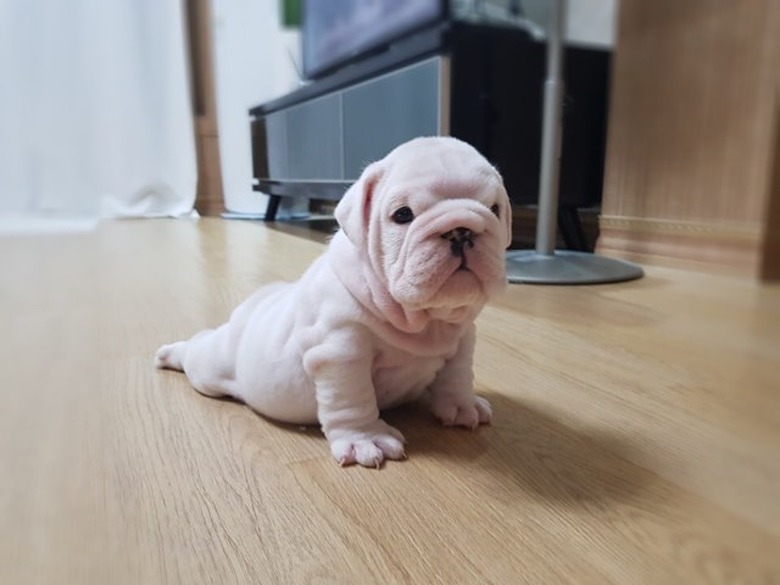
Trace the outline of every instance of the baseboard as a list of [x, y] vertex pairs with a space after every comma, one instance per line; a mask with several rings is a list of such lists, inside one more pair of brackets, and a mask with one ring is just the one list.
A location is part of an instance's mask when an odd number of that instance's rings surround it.
[[[537, 224], [537, 207], [513, 205], [513, 249], [527, 249], [534, 248]], [[583, 229], [586, 242], [590, 251], [594, 249], [598, 235], [598, 212], [597, 208], [578, 209], [580, 221]], [[557, 229], [556, 249], [566, 249], [565, 243], [560, 229]]]
[[689, 268], [710, 272], [730, 274], [757, 278], [760, 273], [761, 245], [762, 235], [758, 226], [730, 223], [714, 223], [625, 217], [602, 215], [599, 219], [600, 233], [596, 249], [598, 253], [632, 260], [641, 263]]

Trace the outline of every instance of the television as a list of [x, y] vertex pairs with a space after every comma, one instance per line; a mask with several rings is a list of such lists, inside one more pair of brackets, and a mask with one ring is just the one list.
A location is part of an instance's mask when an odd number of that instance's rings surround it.
[[304, 0], [302, 17], [303, 49], [303, 72], [306, 78], [313, 80], [326, 75], [356, 60], [385, 49], [395, 41], [447, 18], [447, 0]]

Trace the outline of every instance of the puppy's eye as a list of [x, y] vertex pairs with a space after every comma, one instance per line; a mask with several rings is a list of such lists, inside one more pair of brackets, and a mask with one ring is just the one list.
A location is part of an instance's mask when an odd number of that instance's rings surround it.
[[491, 206], [490, 210], [496, 217], [500, 217], [500, 209], [498, 204], [493, 204], [495, 205]]
[[410, 223], [414, 218], [414, 214], [412, 210], [408, 206], [404, 206], [397, 209], [391, 216], [393, 221], [398, 224], [403, 224]]

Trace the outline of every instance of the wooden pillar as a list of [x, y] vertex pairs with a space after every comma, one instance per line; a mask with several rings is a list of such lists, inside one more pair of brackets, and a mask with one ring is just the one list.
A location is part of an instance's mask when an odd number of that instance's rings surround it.
[[209, 0], [187, 0], [187, 11], [190, 52], [190, 64], [198, 177], [195, 207], [201, 215], [217, 215], [224, 211], [216, 104], [214, 82], [214, 71], [211, 26], [211, 8]]
[[776, 0], [620, 0], [617, 41], [613, 64], [612, 89], [604, 191], [597, 251], [645, 262], [673, 263], [767, 279], [780, 279], [780, 3]]

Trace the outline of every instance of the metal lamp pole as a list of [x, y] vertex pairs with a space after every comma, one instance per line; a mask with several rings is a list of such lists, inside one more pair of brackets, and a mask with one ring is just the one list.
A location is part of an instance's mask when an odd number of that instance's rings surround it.
[[550, 24], [547, 37], [547, 73], [544, 88], [544, 111], [542, 135], [539, 202], [535, 250], [509, 251], [506, 258], [507, 272], [510, 282], [545, 284], [590, 284], [622, 281], [640, 278], [644, 274], [640, 267], [630, 263], [582, 252], [555, 250], [559, 192], [560, 158], [563, 128], [562, 123], [564, 84], [562, 73], [564, 56], [564, 30], [567, 0], [551, 0]]

